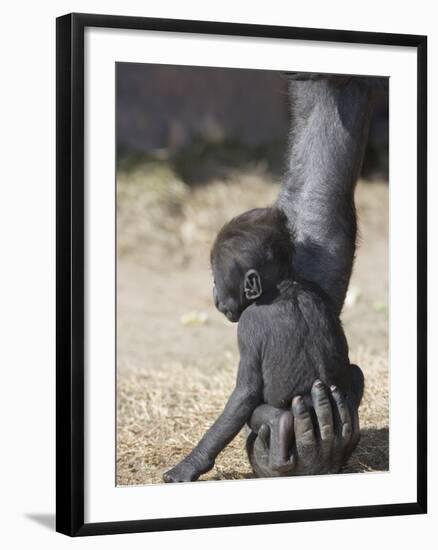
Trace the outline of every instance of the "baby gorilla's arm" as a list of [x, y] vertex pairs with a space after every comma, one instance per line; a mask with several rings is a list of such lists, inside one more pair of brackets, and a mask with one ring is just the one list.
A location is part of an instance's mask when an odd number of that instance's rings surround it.
[[172, 469], [164, 474], [163, 478], [165, 482], [194, 481], [202, 474], [210, 470], [214, 465], [215, 458], [238, 433], [251, 415], [254, 409], [260, 401], [258, 394], [236, 387], [227, 403], [223, 412], [189, 455], [185, 458], [176, 466]]
[[173, 482], [194, 481], [202, 474], [210, 470], [213, 466], [216, 457], [238, 433], [251, 416], [256, 407], [262, 402], [263, 386], [260, 364], [257, 353], [258, 346], [255, 337], [254, 329], [247, 332], [240, 321], [238, 328], [238, 337], [240, 353], [240, 360], [235, 389], [231, 395], [222, 413], [189, 455], [173, 468], [164, 474], [163, 478], [165, 482]]

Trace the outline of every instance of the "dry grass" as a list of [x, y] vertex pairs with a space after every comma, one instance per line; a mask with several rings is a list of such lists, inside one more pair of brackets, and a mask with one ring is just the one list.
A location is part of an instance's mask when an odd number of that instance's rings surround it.
[[[249, 208], [271, 204], [278, 193], [278, 186], [262, 173], [237, 174], [232, 183], [219, 181], [190, 190], [167, 169], [142, 170], [118, 180], [118, 310], [117, 481], [119, 485], [160, 483], [162, 474], [189, 452], [222, 410], [234, 384], [238, 359], [235, 328], [223, 319], [212, 307], [208, 253], [211, 242], [219, 227], [233, 216]], [[355, 295], [343, 317], [351, 349], [351, 360], [362, 367], [366, 379], [366, 389], [360, 412], [362, 438], [358, 448], [345, 468], [346, 472], [388, 470], [387, 279], [387, 187], [381, 184], [358, 186], [357, 201], [362, 227], [362, 242], [352, 283]], [[219, 455], [214, 469], [202, 479], [240, 479], [252, 475], [245, 454], [244, 437], [239, 436]], [[201, 312], [202, 323], [181, 323], [192, 310]]]
[[[120, 368], [118, 379], [118, 445], [117, 480], [119, 485], [146, 484], [160, 482], [164, 472], [189, 453], [222, 410], [234, 385], [236, 358], [230, 355], [219, 365], [200, 365], [164, 364], [158, 369]], [[362, 438], [358, 448], [343, 471], [348, 472], [362, 472], [388, 469], [388, 407], [387, 369], [386, 364], [381, 358], [368, 356], [364, 350], [359, 355], [351, 357], [362, 365], [367, 377], [367, 386], [360, 412], [362, 431]], [[202, 479], [240, 479], [252, 476], [246, 456], [243, 433], [220, 454], [212, 471], [205, 475]]]
[[[118, 483], [124, 485], [160, 482], [163, 472], [183, 458], [196, 444], [221, 411], [233, 388], [235, 373], [235, 362], [225, 359], [220, 368], [214, 369], [199, 365], [165, 364], [158, 370], [150, 369], [121, 369], [119, 373], [118, 402]], [[250, 470], [245, 459], [243, 441], [239, 436], [227, 448], [218, 459], [214, 470], [207, 475], [205, 479], [238, 479], [248, 475]]]
[[280, 185], [261, 171], [241, 173], [237, 172], [231, 181], [226, 182], [218, 180], [190, 190], [168, 167], [156, 167], [152, 169], [141, 167], [131, 174], [121, 174], [118, 178], [117, 194], [118, 210], [118, 248], [119, 256], [130, 255], [141, 255], [146, 251], [159, 254], [168, 251], [188, 257], [192, 260], [199, 257], [200, 248], [208, 256], [209, 247], [217, 231], [226, 221], [250, 208], [270, 205], [276, 200]]

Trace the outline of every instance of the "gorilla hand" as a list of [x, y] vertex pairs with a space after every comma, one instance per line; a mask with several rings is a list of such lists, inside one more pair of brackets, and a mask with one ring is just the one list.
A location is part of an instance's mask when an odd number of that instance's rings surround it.
[[[258, 434], [251, 434], [248, 443], [248, 452], [255, 474], [261, 477], [309, 475], [339, 472], [354, 450], [360, 438], [358, 407], [363, 393], [363, 376], [359, 367], [352, 365], [353, 373], [353, 389], [348, 396], [343, 396], [339, 389], [333, 385], [330, 390], [320, 381], [315, 382], [311, 391], [311, 403], [315, 412], [313, 420], [310, 408], [301, 396], [295, 397], [292, 403], [292, 411], [285, 411], [260, 427]], [[289, 442], [287, 452], [284, 445], [285, 436]]]

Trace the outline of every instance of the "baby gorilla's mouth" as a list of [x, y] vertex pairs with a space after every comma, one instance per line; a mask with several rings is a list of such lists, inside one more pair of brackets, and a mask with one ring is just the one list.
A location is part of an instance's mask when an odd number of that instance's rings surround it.
[[231, 312], [226, 310], [225, 315], [230, 322], [236, 322], [239, 320], [239, 316], [238, 314], [234, 314]]
[[213, 293], [213, 297], [215, 306], [219, 312], [223, 314], [230, 322], [236, 322], [239, 320], [240, 316], [240, 312], [238, 311], [234, 311], [230, 309], [225, 305], [220, 302], [218, 298], [217, 293], [214, 286]]

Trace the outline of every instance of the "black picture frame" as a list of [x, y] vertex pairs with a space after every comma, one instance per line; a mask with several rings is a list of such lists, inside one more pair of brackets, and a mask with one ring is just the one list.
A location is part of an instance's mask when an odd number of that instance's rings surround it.
[[[68, 14], [56, 20], [57, 95], [56, 108], [57, 128], [56, 172], [57, 184], [57, 305], [56, 437], [57, 484], [56, 505], [56, 530], [67, 535], [77, 536], [265, 524], [427, 513], [427, 417], [426, 413], [427, 383], [427, 245], [426, 173], [427, 157], [427, 37], [423, 36], [259, 25], [86, 14]], [[418, 225], [417, 258], [418, 303], [417, 324], [417, 396], [418, 418], [417, 453], [417, 499], [411, 503], [288, 511], [127, 521], [100, 523], [84, 523], [84, 161], [84, 31], [85, 27], [99, 27], [252, 37], [259, 37], [411, 47], [417, 50], [417, 220]]]

